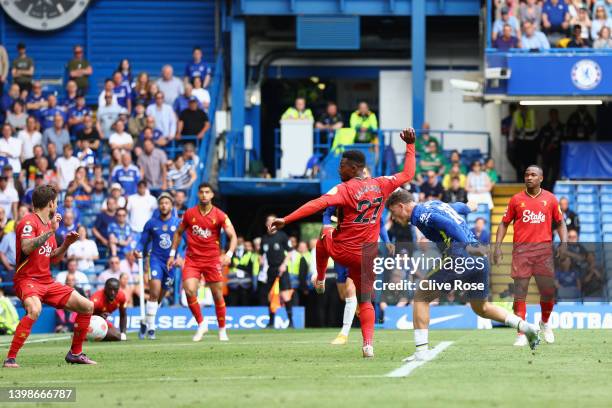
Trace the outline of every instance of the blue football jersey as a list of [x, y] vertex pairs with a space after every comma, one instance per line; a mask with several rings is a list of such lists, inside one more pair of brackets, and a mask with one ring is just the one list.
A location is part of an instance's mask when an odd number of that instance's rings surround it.
[[165, 263], [168, 258], [174, 234], [182, 220], [173, 213], [168, 220], [162, 220], [159, 216], [158, 211], [145, 225], [139, 242], [137, 246], [138, 251], [143, 252], [149, 248], [149, 243], [151, 250], [150, 255], [152, 259], [160, 260]]
[[478, 241], [470, 229], [464, 217], [471, 212], [468, 206], [462, 203], [454, 203], [450, 204], [435, 200], [416, 205], [413, 210], [411, 218], [411, 224], [418, 228], [427, 239], [435, 243], [442, 244], [447, 247], [454, 243], [478, 244]]

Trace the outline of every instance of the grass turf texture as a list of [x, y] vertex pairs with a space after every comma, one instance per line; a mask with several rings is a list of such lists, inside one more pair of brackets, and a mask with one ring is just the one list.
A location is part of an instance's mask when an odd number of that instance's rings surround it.
[[[23, 386], [74, 386], [77, 390], [77, 403], [64, 406], [108, 407], [112, 406], [181, 407], [209, 406], [288, 407], [414, 407], [507, 406], [511, 407], [612, 406], [612, 332], [604, 330], [556, 330], [557, 343], [550, 345], [543, 344], [535, 351], [513, 347], [514, 332], [508, 329], [460, 331], [430, 331], [430, 342], [434, 346], [441, 341], [455, 341], [437, 357], [404, 378], [386, 378], [385, 374], [401, 366], [401, 359], [413, 353], [412, 331], [376, 331], [375, 336], [375, 359], [362, 360], [359, 329], [353, 331], [347, 346], [330, 346], [336, 330], [310, 330], [299, 331], [230, 331], [230, 343], [219, 343], [215, 333], [208, 333], [200, 344], [191, 342], [192, 332], [158, 332], [158, 341], [139, 341], [132, 332], [127, 343], [87, 343], [84, 350], [98, 362], [99, 366], [69, 366], [63, 360], [70, 340], [63, 340], [26, 344], [18, 359], [22, 369], [0, 369], [0, 387]], [[4, 336], [0, 340], [4, 353], [11, 338]]]

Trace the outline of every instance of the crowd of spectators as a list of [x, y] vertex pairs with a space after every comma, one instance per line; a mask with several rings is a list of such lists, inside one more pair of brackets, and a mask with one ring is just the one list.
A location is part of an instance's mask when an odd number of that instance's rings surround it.
[[[74, 55], [66, 65], [67, 79], [64, 92], [50, 91], [37, 79], [35, 62], [27, 53], [26, 44], [17, 45], [18, 56], [11, 62], [5, 48], [0, 44], [0, 198], [0, 277], [3, 282], [10, 282], [15, 271], [15, 224], [32, 209], [32, 191], [36, 185], [51, 184], [61, 191], [59, 211], [63, 219], [55, 234], [59, 245], [70, 231], [78, 231], [80, 238], [69, 250], [68, 257], [56, 279], [62, 282], [70, 282], [88, 294], [109, 277], [117, 277], [128, 292], [138, 293], [138, 269], [131, 252], [145, 223], [157, 207], [156, 196], [163, 190], [170, 190], [176, 201], [176, 213], [183, 215], [189, 191], [196, 179], [199, 166], [196, 147], [203, 139], [210, 126], [208, 116], [210, 102], [211, 66], [205, 62], [200, 47], [194, 48], [191, 60], [186, 64], [183, 77], [178, 79], [170, 65], [163, 66], [157, 80], [144, 71], [133, 77], [130, 60], [123, 59], [101, 87], [97, 105], [88, 105], [86, 98], [89, 88], [97, 85], [90, 82], [94, 67], [85, 59], [83, 47], [78, 45], [73, 48]], [[4, 292], [11, 294], [11, 288], [7, 286]]]
[[609, 33], [612, 28], [612, 2], [605, 0], [494, 0], [495, 10], [491, 33], [492, 46], [503, 51], [513, 48], [519, 48], [531, 50], [539, 50], [553, 48], [612, 48], [612, 40]]

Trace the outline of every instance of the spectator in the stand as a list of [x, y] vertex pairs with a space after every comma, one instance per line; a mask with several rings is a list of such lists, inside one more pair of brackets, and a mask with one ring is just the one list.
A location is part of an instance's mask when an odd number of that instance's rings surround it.
[[112, 102], [111, 100], [112, 105], [119, 105], [117, 100], [117, 96], [114, 92], [114, 83], [112, 79], [109, 78], [105, 80], [103, 88], [98, 97], [98, 107], [105, 106], [107, 104], [106, 99], [106, 95], [108, 94], [112, 95]]
[[100, 212], [102, 208], [103, 203], [107, 197], [107, 191], [106, 193], [107, 187], [104, 179], [94, 179], [92, 182], [93, 186], [93, 190], [91, 196], [91, 209], [92, 213], [96, 214]]
[[89, 87], [89, 77], [93, 74], [93, 69], [88, 61], [84, 57], [83, 47], [77, 44], [74, 48], [74, 53], [73, 58], [69, 61], [67, 66], [70, 79], [75, 81], [78, 87], [82, 92], [86, 93]]
[[446, 189], [450, 188], [451, 184], [451, 180], [456, 177], [459, 179], [459, 186], [465, 188], [466, 176], [461, 170], [459, 163], [453, 163], [449, 171], [444, 176], [442, 182], [442, 187]]
[[467, 174], [467, 170], [466, 166], [462, 163], [461, 158], [459, 151], [455, 150], [453, 150], [450, 155], [449, 158], [446, 168], [446, 169], [450, 169], [453, 165], [458, 164], [460, 173], [465, 174]]
[[133, 139], [131, 135], [125, 131], [125, 122], [120, 119], [114, 125], [115, 132], [110, 135], [109, 140], [109, 144], [112, 149], [119, 149], [123, 151], [130, 151], [133, 149], [134, 145]]
[[581, 37], [588, 42], [592, 25], [592, 23], [587, 10], [584, 6], [578, 9], [576, 16], [572, 16], [570, 20], [570, 24], [573, 28], [578, 24], [581, 28]]
[[57, 98], [54, 94], [50, 94], [47, 98], [47, 106], [40, 111], [40, 126], [43, 131], [54, 126], [55, 118], [58, 114], [62, 117], [64, 124], [66, 121], [66, 115], [63, 108], [57, 106]]
[[0, 96], [4, 95], [4, 89], [8, 76], [9, 69], [10, 63], [7, 51], [4, 45], [0, 44]]
[[187, 209], [188, 208], [186, 203], [187, 201], [187, 196], [185, 191], [179, 190], [177, 191], [176, 191], [174, 195], [175, 199], [174, 206], [180, 218], [181, 217]]
[[130, 96], [130, 91], [129, 87], [123, 84], [123, 76], [121, 72], [117, 71], [113, 75], [113, 93], [116, 97], [117, 103], [128, 111], [128, 113], [131, 113], [132, 107], [132, 102]]
[[445, 158], [442, 154], [438, 153], [438, 146], [435, 141], [431, 140], [427, 147], [427, 151], [421, 158], [417, 171], [421, 175], [428, 172], [428, 171], [432, 170], [438, 175], [442, 175], [444, 172], [446, 166], [446, 162]]
[[75, 105], [69, 109], [67, 114], [70, 133], [72, 136], [76, 136], [78, 138], [80, 132], [84, 129], [85, 125], [85, 118], [89, 117], [91, 121], [92, 112], [90, 108], [86, 106], [85, 95], [79, 94], [76, 99]]
[[62, 190], [67, 189], [70, 182], [74, 179], [77, 168], [81, 166], [81, 161], [77, 157], [73, 156], [73, 147], [69, 144], [65, 144], [63, 147], [63, 156], [57, 159], [55, 164], [59, 181], [59, 185]]
[[127, 210], [124, 208], [118, 208], [116, 216], [116, 221], [108, 226], [108, 233], [111, 252], [112, 256], [119, 256], [119, 258], [123, 259], [126, 253], [134, 249], [135, 245], [134, 236], [134, 232], [127, 222]]
[[2, 125], [2, 136], [0, 139], [0, 156], [4, 156], [8, 161], [8, 163], [12, 166], [15, 173], [19, 173], [21, 170], [21, 160], [23, 148], [23, 141], [13, 135], [13, 129], [7, 124]]
[[113, 197], [108, 197], [106, 201], [106, 208], [102, 208], [102, 211], [97, 216], [92, 231], [98, 245], [108, 248], [110, 247], [108, 239], [109, 238], [108, 231], [108, 226], [116, 221], [117, 200]]
[[133, 251], [131, 251], [126, 254], [125, 258], [120, 261], [120, 269], [122, 276], [125, 275], [130, 283], [139, 281], [139, 275], [138, 277], [139, 272], [138, 261], [134, 255]]
[[609, 27], [602, 27], [599, 33], [599, 37], [595, 40], [593, 44], [593, 48], [598, 49], [612, 49], [612, 39], [610, 38], [611, 34], [611, 31]]
[[312, 112], [309, 108], [306, 108], [306, 101], [304, 97], [296, 97], [293, 107], [288, 107], [281, 117], [281, 120], [303, 120], [307, 119], [314, 120]]
[[165, 163], [167, 162], [167, 157], [164, 151], [156, 147], [152, 140], [145, 140], [143, 146], [143, 153], [139, 155], [137, 164], [144, 179], [151, 188], [164, 190], [167, 188], [166, 171]]
[[84, 146], [83, 143], [86, 142], [88, 147], [96, 153], [100, 147], [100, 135], [94, 125], [92, 117], [90, 115], [86, 115], [83, 119], [83, 128], [78, 132], [76, 136], [77, 142], [76, 142], [79, 149], [83, 149]]
[[192, 61], [187, 64], [185, 68], [184, 78], [186, 82], [192, 82], [196, 78], [202, 79], [203, 83], [203, 88], [208, 88], [211, 81], [212, 69], [209, 64], [207, 64], [202, 60], [203, 54], [201, 48], [197, 46], [193, 48]]
[[557, 288], [557, 294], [556, 298], [560, 300], [575, 300], [579, 298], [581, 290], [580, 285], [580, 271], [574, 266], [570, 257], [563, 257], [560, 261], [555, 274], [555, 284]]
[[[77, 313], [71, 311], [67, 309], [55, 309], [55, 333], [69, 333], [74, 331], [74, 325], [76, 321]], [[82, 296], [87, 297], [88, 295], [81, 288], [77, 286], [77, 280], [75, 274], [67, 274], [62, 282], [59, 282], [71, 288]]]
[[138, 142], [141, 134], [144, 130], [146, 126], [146, 122], [147, 118], [145, 114], [145, 105], [140, 101], [134, 105], [134, 110], [128, 121], [127, 129], [133, 139], [134, 145]]
[[42, 134], [38, 130], [36, 119], [32, 117], [28, 117], [26, 124], [26, 128], [22, 130], [17, 134], [17, 138], [21, 140], [22, 146], [22, 151], [21, 160], [24, 161], [33, 157], [34, 157], [34, 146], [42, 144]]
[[113, 256], [109, 259], [108, 264], [109, 268], [107, 269], [98, 276], [98, 283], [103, 285], [108, 279], [113, 278], [119, 280], [121, 273], [120, 266], [120, 260], [118, 256]]
[[568, 43], [567, 48], [590, 48], [591, 46], [590, 40], [587, 38], [583, 38], [582, 33], [582, 29], [581, 25], [573, 25], [572, 37], [571, 41]]
[[52, 169], [50, 163], [46, 157], [41, 157], [36, 161], [39, 171], [42, 176], [45, 184], [49, 184], [54, 185], [59, 187], [59, 180], [56, 171]]
[[[5, 115], [12, 107], [15, 102], [20, 101], [25, 111], [25, 99], [21, 97], [23, 96], [17, 84], [11, 84], [7, 93], [4, 93], [0, 98], [0, 119], [5, 119]], [[26, 94], [26, 90], [23, 93], [24, 97]]]
[[63, 204], [58, 207], [57, 213], [63, 216], [66, 210], [70, 210], [73, 212], [75, 223], [80, 223], [80, 215], [81, 215], [80, 211], [76, 206], [75, 202], [75, 198], [71, 193], [67, 193], [64, 198]]
[[508, 24], [504, 24], [501, 34], [497, 36], [493, 42], [493, 47], [501, 51], [507, 51], [513, 48], [520, 48], [520, 44], [519, 37], [514, 36], [512, 33], [512, 27]]
[[131, 66], [130, 62], [126, 57], [119, 62], [117, 69], [117, 73], [118, 71], [122, 77], [121, 85], [125, 86], [128, 90], [131, 96], [133, 78]]
[[95, 267], [94, 262], [99, 259], [99, 252], [95, 241], [88, 239], [87, 232], [87, 227], [81, 224], [78, 228], [79, 239], [68, 248], [67, 255], [69, 259], [74, 259], [77, 263], [78, 270], [87, 271], [93, 271]]
[[59, 151], [63, 151], [65, 146], [70, 144], [70, 136], [68, 132], [64, 126], [64, 119], [63, 115], [57, 114], [54, 118], [54, 126], [46, 129], [43, 133], [42, 146], [48, 150], [48, 144], [52, 142]]
[[146, 110], [147, 116], [151, 116], [155, 119], [156, 128], [160, 130], [162, 134], [162, 136], [168, 140], [172, 140], [176, 136], [177, 120], [176, 115], [170, 105], [164, 102], [164, 92], [158, 92], [155, 96], [155, 103], [148, 106]]
[[504, 26], [509, 25], [511, 28], [511, 36], [516, 38], [520, 38], [521, 34], [520, 26], [518, 21], [516, 17], [509, 15], [509, 8], [505, 6], [501, 8], [501, 18], [495, 21], [492, 28], [492, 40], [496, 41], [497, 38], [501, 36], [504, 29]]
[[612, 20], [608, 14], [605, 7], [602, 5], [597, 5], [595, 9], [595, 14], [594, 18], [592, 22], [591, 31], [591, 38], [597, 38], [600, 32], [603, 27], [607, 27], [612, 29]]
[[517, 152], [516, 167], [517, 180], [523, 180], [525, 169], [530, 165], [537, 162], [537, 157], [539, 149], [535, 110], [533, 108], [521, 105], [514, 113], [511, 128], [511, 137], [514, 143]]
[[105, 139], [109, 138], [112, 132], [112, 128], [114, 124], [120, 117], [120, 115], [126, 114], [127, 110], [117, 104], [113, 104], [113, 95], [107, 92], [105, 95], [105, 104], [99, 107], [97, 113], [97, 129], [101, 137]]
[[16, 236], [14, 231], [3, 233], [0, 243], [0, 262], [5, 271], [10, 272], [14, 272], [16, 264]]
[[192, 165], [186, 164], [182, 155], [177, 155], [174, 160], [172, 169], [168, 173], [168, 187], [177, 190], [188, 190], [196, 180], [197, 178], [196, 172]]
[[457, 202], [461, 202], [466, 203], [467, 201], [467, 192], [462, 186], [461, 188], [460, 179], [457, 175], [451, 178], [451, 179], [449, 188], [445, 189], [442, 201], [449, 203]]
[[197, 136], [198, 141], [199, 140], [203, 139], [205, 133], [210, 127], [208, 116], [203, 110], [198, 107], [198, 99], [193, 95], [189, 101], [188, 109], [183, 110], [180, 114], [178, 124], [176, 139], [180, 140], [182, 136]]
[[568, 7], [563, 0], [549, 0], [543, 4], [542, 15], [542, 28], [548, 37], [549, 43], [555, 46], [557, 42], [565, 36], [570, 26], [570, 16]]
[[537, 50], [546, 49], [550, 49], [550, 44], [546, 36], [542, 31], [536, 30], [535, 26], [530, 22], [525, 22], [523, 25], [523, 35], [520, 43], [522, 49]]
[[18, 176], [19, 173], [15, 173], [11, 165], [7, 164], [2, 167], [2, 172], [1, 174], [5, 175], [8, 179], [9, 185], [17, 190], [19, 197], [23, 196], [24, 192], [23, 184], [21, 182]]
[[432, 140], [436, 144], [436, 148], [439, 149], [439, 141], [434, 137], [430, 133], [430, 126], [428, 122], [424, 122], [420, 134], [415, 143], [415, 149], [418, 155], [422, 155], [426, 153], [429, 144]]
[[495, 166], [495, 162], [493, 158], [489, 157], [485, 162], [484, 167], [484, 169], [486, 173], [489, 177], [492, 187], [493, 186], [498, 183], [499, 179], [499, 176]]
[[211, 100], [209, 91], [203, 87], [203, 83], [201, 77], [196, 77], [193, 81], [193, 86], [192, 93], [198, 100], [201, 105], [203, 110], [208, 111], [209, 106]]
[[132, 163], [131, 153], [126, 152], [121, 155], [121, 164], [116, 166], [112, 171], [111, 179], [113, 183], [119, 183], [127, 196], [131, 195], [137, 192], [137, 184], [141, 177], [140, 169]]
[[132, 87], [132, 91], [131, 94], [133, 102], [132, 103], [134, 107], [136, 103], [141, 103], [146, 106], [150, 100], [149, 93], [149, 76], [147, 72], [139, 73], [135, 82]]
[[85, 95], [81, 92], [79, 92], [78, 87], [75, 81], [69, 80], [66, 85], [66, 94], [62, 100], [60, 104], [62, 108], [65, 112], [69, 112], [69, 110], [76, 106], [79, 95]]
[[36, 174], [40, 171], [38, 167], [37, 160], [44, 156], [44, 151], [41, 145], [36, 145], [33, 149], [33, 155], [30, 159], [26, 159], [22, 164], [22, 173], [20, 177], [22, 182], [28, 187], [32, 187], [34, 180]]
[[69, 184], [66, 197], [70, 195], [74, 197], [75, 205], [76, 203], [77, 208], [90, 208], [91, 193], [93, 192], [93, 188], [91, 185], [87, 176], [87, 171], [86, 167], [80, 166], [75, 172], [75, 177], [73, 181]]
[[524, 3], [521, 3], [519, 7], [519, 15], [520, 23], [530, 22], [534, 25], [536, 30], [541, 30], [540, 23], [541, 25], [542, 7], [539, 1], [535, 0], [528, 0]]
[[586, 106], [582, 105], [579, 105], [576, 110], [569, 116], [566, 127], [567, 137], [569, 140], [582, 141], [589, 141], [595, 131], [595, 122], [591, 114], [587, 110]]
[[[51, 169], [55, 171], [55, 163], [56, 161], [59, 157], [56, 144], [52, 142], [48, 142], [46, 148], [47, 146], [46, 156], [49, 162], [49, 169]], [[43, 142], [44, 144], [44, 133], [43, 135]], [[43, 143], [43, 149], [46, 147]]]
[[18, 43], [17, 45], [18, 57], [13, 60], [11, 66], [12, 66], [11, 73], [13, 80], [19, 87], [21, 92], [25, 90], [29, 92], [32, 88], [32, 80], [34, 73], [34, 61], [26, 53], [26, 47], [24, 43]]
[[476, 238], [481, 244], [488, 245], [490, 242], [490, 234], [486, 227], [487, 227], [485, 218], [479, 217], [475, 221], [474, 228], [472, 228], [472, 232], [473, 232]]
[[[73, 275], [76, 279], [76, 286], [81, 288], [88, 294], [91, 290], [91, 286], [89, 280], [87, 276], [83, 271], [88, 271], [88, 268], [81, 268], [77, 259], [72, 258], [72, 259], [69, 258], [66, 264], [67, 270], [60, 272], [55, 276], [55, 280], [60, 283], [65, 284], [68, 275]], [[71, 245], [70, 249], [74, 245]]]
[[8, 181], [8, 177], [3, 174], [0, 177], [0, 207], [3, 208], [8, 219], [17, 219], [17, 210], [19, 201], [19, 197], [17, 191], [14, 187], [10, 186]]
[[421, 185], [420, 192], [420, 201], [441, 200], [444, 190], [441, 184], [438, 179], [437, 173], [433, 170], [429, 170], [427, 173], [427, 180]]
[[584, 246], [579, 243], [579, 234], [577, 230], [572, 228], [568, 230], [568, 242], [566, 254], [567, 257], [571, 258], [573, 265], [578, 269], [583, 271], [586, 267], [586, 257], [588, 252]]
[[173, 105], [173, 108], [177, 116], [181, 114], [181, 112], [188, 108], [189, 102], [192, 97], [195, 97], [198, 105], [198, 108], [203, 109], [203, 107], [200, 102], [198, 98], [193, 95], [193, 87], [190, 83], [186, 83], [184, 87], [184, 93], [178, 96]]
[[173, 75], [173, 69], [171, 65], [163, 65], [161, 72], [161, 76], [156, 82], [160, 90], [163, 94], [165, 103], [172, 106], [175, 100], [178, 96], [184, 92], [183, 86], [183, 82], [178, 78]]
[[367, 143], [378, 144], [378, 121], [376, 115], [370, 109], [368, 104], [364, 101], [359, 103], [357, 110], [352, 113], [350, 117], [350, 127], [356, 130], [357, 135], [355, 141], [357, 143]]
[[561, 158], [561, 144], [565, 139], [565, 127], [559, 120], [559, 111], [554, 108], [549, 110], [549, 122], [541, 128], [539, 133], [540, 145], [540, 150], [542, 153], [544, 179], [544, 187], [548, 189], [552, 188], [559, 175]]
[[55, 235], [58, 245], [61, 245], [65, 239], [68, 233], [72, 232], [77, 230], [77, 224], [75, 220], [74, 212], [70, 209], [65, 209], [62, 216], [62, 220], [59, 226], [55, 232]]
[[[153, 116], [147, 116], [145, 120], [146, 125], [143, 131], [140, 135], [140, 142], [144, 142], [144, 139], [150, 138], [154, 142], [156, 146], [162, 147], [168, 144], [170, 140], [168, 137], [163, 135], [161, 130], [156, 126], [155, 119]], [[147, 131], [147, 127], [151, 130], [150, 137]]]
[[32, 90], [28, 94], [26, 100], [26, 106], [28, 114], [34, 116], [40, 123], [41, 117], [41, 110], [47, 107], [47, 101], [44, 96], [42, 90], [42, 86], [39, 80], [32, 83]]
[[150, 192], [147, 187], [147, 182], [144, 180], [140, 180], [138, 184], [136, 193], [129, 196], [127, 200], [127, 208], [129, 220], [129, 224], [133, 231], [138, 233], [142, 233], [145, 224], [151, 217], [155, 209], [157, 209], [157, 200]]
[[344, 125], [344, 121], [342, 115], [338, 110], [337, 104], [332, 101], [327, 103], [326, 111], [319, 118], [315, 124], [315, 127], [321, 131], [321, 135], [326, 137], [325, 141], [329, 140], [335, 131], [342, 128]]
[[[123, 189], [119, 183], [113, 183], [110, 187], [110, 194], [108, 198], [114, 198], [117, 204], [117, 208], [125, 208], [127, 204], [127, 199], [124, 194]], [[103, 201], [102, 208], [106, 208], [106, 201]]]
[[601, 266], [597, 265], [597, 261], [594, 252], [589, 252], [586, 257], [587, 266], [581, 276], [581, 282], [582, 296], [591, 298], [603, 296], [605, 284], [605, 274], [602, 270]]
[[25, 111], [25, 108], [23, 102], [17, 99], [11, 106], [11, 110], [6, 113], [6, 123], [12, 126], [16, 131], [20, 131], [26, 127], [27, 120], [29, 117]]
[[563, 214], [564, 221], [568, 230], [572, 229], [578, 233], [579, 233], [580, 229], [580, 223], [579, 216], [573, 211], [569, 207], [569, 201], [566, 197], [562, 197], [559, 201], [559, 205], [561, 210]]
[[486, 172], [482, 171], [482, 166], [480, 161], [474, 161], [471, 166], [471, 170], [467, 177], [466, 186], [466, 190], [468, 193], [468, 200], [473, 201], [478, 204], [487, 204], [490, 211], [493, 207], [493, 202], [491, 194], [492, 186], [489, 178]]

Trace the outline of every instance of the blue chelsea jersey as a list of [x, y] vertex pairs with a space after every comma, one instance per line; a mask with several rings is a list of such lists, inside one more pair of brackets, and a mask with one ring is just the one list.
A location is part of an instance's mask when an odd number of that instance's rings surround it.
[[169, 256], [173, 237], [181, 221], [174, 213], [168, 220], [162, 220], [159, 216], [157, 210], [152, 218], [145, 224], [141, 238], [137, 246], [137, 250], [142, 252], [150, 247], [151, 249], [150, 255], [152, 259], [162, 260], [165, 263]]
[[416, 205], [413, 210], [411, 217], [411, 224], [418, 228], [427, 239], [435, 243], [449, 245], [455, 243], [478, 243], [478, 241], [470, 229], [464, 217], [471, 212], [470, 208], [465, 204], [461, 203], [454, 203], [450, 204], [435, 200]]

